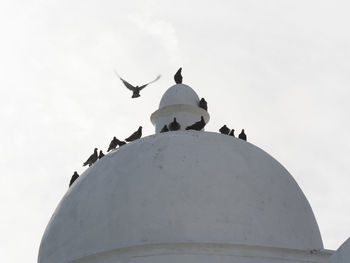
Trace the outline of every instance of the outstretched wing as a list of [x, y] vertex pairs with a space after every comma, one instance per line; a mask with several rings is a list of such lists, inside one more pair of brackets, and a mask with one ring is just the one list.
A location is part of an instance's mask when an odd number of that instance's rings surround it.
[[115, 73], [118, 77], [128, 89], [134, 91], [135, 89], [135, 87], [120, 77], [118, 73], [115, 71]]
[[160, 79], [161, 75], [158, 75], [154, 80], [150, 82], [139, 87], [139, 90], [141, 90], [147, 86], [148, 85]]

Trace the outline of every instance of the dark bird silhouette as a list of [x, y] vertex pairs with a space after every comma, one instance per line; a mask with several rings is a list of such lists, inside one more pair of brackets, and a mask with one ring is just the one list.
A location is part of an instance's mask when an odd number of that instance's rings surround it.
[[79, 176], [77, 172], [75, 171], [71, 178], [69, 185], [69, 187], [74, 183], [77, 178], [79, 178]]
[[103, 150], [100, 150], [98, 158], [100, 159], [104, 157], [105, 156], [103, 152], [101, 151]]
[[234, 133], [234, 129], [232, 129], [229, 134], [229, 136], [231, 136], [235, 137]]
[[138, 139], [141, 138], [142, 134], [142, 126], [139, 126], [138, 130], [131, 135], [127, 138], [126, 137], [125, 141], [130, 142]]
[[135, 98], [140, 97], [140, 91], [150, 84], [160, 79], [161, 75], [159, 75], [152, 81], [148, 83], [141, 86], [134, 86], [129, 83], [123, 79], [116, 73], [117, 75], [126, 87], [133, 92], [132, 98]]
[[175, 131], [180, 129], [181, 127], [181, 125], [177, 122], [175, 117], [174, 116], [173, 123], [172, 121], [169, 125], [169, 130], [171, 131]]
[[247, 137], [244, 131], [244, 129], [242, 129], [242, 130], [238, 137], [243, 140], [247, 141]]
[[94, 152], [83, 165], [84, 166], [89, 165], [89, 167], [94, 163], [97, 161], [98, 157], [98, 152], [97, 154], [98, 149], [96, 148], [95, 147]]
[[124, 141], [119, 141], [119, 147], [120, 147], [126, 144], [126, 142]]
[[182, 68], [180, 67], [174, 76], [174, 81], [175, 79], [176, 84], [181, 84], [183, 79], [182, 75], [181, 74]]
[[186, 126], [186, 130], [195, 130], [199, 131], [203, 129], [204, 128], [206, 124], [204, 120], [203, 116], [201, 116], [201, 120], [195, 123], [194, 124], [187, 127]]
[[206, 100], [204, 98], [200, 98], [202, 99], [200, 100], [198, 106], [203, 109], [207, 111], [208, 109]]
[[168, 132], [169, 130], [167, 126], [168, 125], [164, 125], [162, 129], [161, 128], [160, 133]]
[[225, 125], [223, 126], [219, 129], [219, 131], [221, 134], [225, 134], [228, 135], [230, 131], [230, 129]]
[[113, 137], [113, 138], [109, 145], [107, 152], [108, 152], [114, 149], [118, 146], [120, 141], [115, 137]]

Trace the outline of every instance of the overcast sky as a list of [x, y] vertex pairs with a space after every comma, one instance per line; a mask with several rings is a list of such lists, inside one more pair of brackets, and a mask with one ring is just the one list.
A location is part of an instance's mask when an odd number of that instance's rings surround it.
[[[42, 234], [55, 208], [67, 189], [70, 178], [74, 171], [83, 172], [82, 164], [97, 146], [105, 151], [113, 135], [124, 139], [142, 125], [146, 136], [155, 132], [149, 118], [157, 108], [162, 95], [173, 83], [173, 75], [179, 67], [183, 67], [184, 83], [190, 85], [200, 96], [207, 98], [211, 119], [206, 131], [216, 131], [224, 124], [237, 130], [245, 128], [249, 141], [269, 153], [284, 165], [294, 177], [309, 200], [319, 224], [325, 248], [336, 249], [350, 234], [350, 179], [349, 101], [350, 89], [350, 30], [349, 1], [227, 1], [179, 1], [55, 0], [6, 0], [0, 2], [0, 109], [1, 131], [0, 144], [1, 184], [0, 249], [2, 262], [35, 262]], [[162, 78], [141, 92], [142, 97], [131, 100], [131, 94], [114, 75], [115, 68], [126, 79], [134, 84], [142, 84], [162, 73]]]

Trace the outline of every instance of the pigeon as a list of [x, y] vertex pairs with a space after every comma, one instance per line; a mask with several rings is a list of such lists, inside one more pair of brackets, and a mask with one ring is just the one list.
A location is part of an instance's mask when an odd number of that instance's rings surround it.
[[242, 129], [242, 130], [238, 137], [243, 140], [247, 141], [247, 137], [245, 133], [244, 134], [244, 129]]
[[201, 120], [195, 123], [194, 124], [187, 127], [186, 126], [186, 130], [195, 130], [199, 131], [203, 129], [204, 128], [206, 124], [204, 120], [203, 116], [201, 116]]
[[228, 135], [230, 131], [230, 129], [225, 125], [223, 126], [219, 129], [219, 132], [222, 134]]
[[200, 100], [198, 106], [203, 109], [207, 111], [208, 109], [206, 100], [204, 98], [200, 98], [202, 99]]
[[89, 165], [89, 167], [94, 163], [97, 161], [98, 157], [97, 148], [96, 149], [95, 147], [94, 152], [83, 165], [84, 166]]
[[75, 181], [75, 180], [79, 178], [79, 176], [77, 172], [75, 171], [71, 178], [69, 185], [69, 188]]
[[124, 141], [119, 141], [119, 147], [120, 147], [126, 144], [126, 142]]
[[160, 133], [168, 132], [169, 130], [167, 126], [168, 125], [164, 125], [162, 129], [161, 128]]
[[100, 159], [104, 157], [105, 156], [103, 152], [101, 151], [103, 150], [100, 150], [98, 158]]
[[107, 152], [108, 152], [116, 148], [118, 145], [120, 141], [115, 137], [113, 137], [113, 138], [109, 145]]
[[116, 73], [117, 75], [127, 88], [133, 92], [133, 94], [131, 98], [135, 98], [140, 97], [140, 91], [148, 85], [160, 79], [161, 75], [159, 75], [152, 81], [148, 83], [141, 86], [134, 86], [129, 83], [123, 79]]
[[139, 126], [138, 130], [132, 134], [132, 135], [125, 139], [125, 141], [129, 142], [139, 139], [142, 135], [142, 126]]
[[174, 76], [174, 81], [175, 79], [176, 84], [181, 84], [183, 79], [182, 75], [181, 74], [182, 68], [180, 67]]
[[175, 117], [174, 116], [173, 123], [172, 121], [169, 125], [169, 130], [171, 131], [175, 131], [180, 129], [181, 127], [181, 125], [177, 122]]
[[229, 134], [229, 136], [231, 136], [235, 137], [234, 133], [234, 129], [232, 129]]

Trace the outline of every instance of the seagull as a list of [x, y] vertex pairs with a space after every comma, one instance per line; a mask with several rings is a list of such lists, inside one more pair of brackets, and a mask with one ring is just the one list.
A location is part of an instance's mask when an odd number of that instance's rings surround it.
[[219, 129], [219, 132], [222, 134], [228, 135], [230, 131], [230, 129], [225, 125], [223, 126]]
[[168, 132], [169, 130], [167, 126], [168, 125], [164, 125], [162, 129], [161, 128], [160, 133]]
[[195, 123], [190, 126], [186, 127], [186, 130], [195, 130], [199, 131], [203, 129], [204, 128], [206, 124], [204, 120], [203, 116], [201, 116], [201, 120]]
[[173, 123], [172, 121], [169, 125], [169, 130], [171, 131], [175, 131], [180, 129], [181, 127], [181, 125], [177, 122], [175, 117], [174, 116]]
[[199, 107], [207, 111], [207, 109], [208, 109], [206, 100], [203, 98], [202, 97], [198, 105]]
[[104, 157], [105, 156], [103, 152], [101, 151], [103, 150], [100, 150], [98, 158], [100, 159]]
[[140, 91], [148, 85], [160, 79], [161, 75], [159, 75], [152, 81], [148, 83], [141, 86], [134, 86], [129, 83], [123, 79], [116, 73], [117, 75], [127, 88], [133, 92], [132, 98], [135, 98], [140, 97]]
[[95, 147], [94, 152], [83, 165], [84, 166], [89, 165], [89, 167], [94, 163], [97, 161], [98, 157], [97, 148], [96, 149]]
[[229, 134], [229, 136], [231, 136], [235, 137], [234, 133], [234, 129], [232, 129]]
[[69, 188], [75, 181], [75, 180], [79, 178], [79, 176], [77, 172], [75, 171], [71, 178], [69, 185]]
[[116, 148], [118, 145], [120, 141], [115, 137], [113, 137], [113, 138], [109, 145], [107, 152], [108, 152]]
[[142, 126], [139, 126], [138, 130], [132, 134], [132, 135], [125, 139], [125, 141], [129, 142], [139, 139], [142, 135]]
[[120, 147], [126, 144], [126, 142], [124, 141], [119, 141], [119, 147]]
[[176, 84], [181, 84], [182, 82], [183, 77], [182, 76], [181, 74], [182, 68], [180, 67], [174, 76], [174, 81], [175, 79]]
[[242, 129], [242, 130], [238, 137], [243, 140], [247, 141], [247, 137], [245, 133], [244, 134], [244, 129]]

